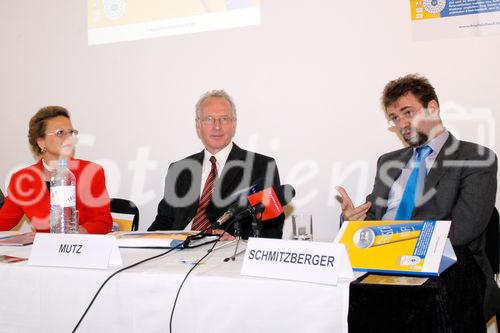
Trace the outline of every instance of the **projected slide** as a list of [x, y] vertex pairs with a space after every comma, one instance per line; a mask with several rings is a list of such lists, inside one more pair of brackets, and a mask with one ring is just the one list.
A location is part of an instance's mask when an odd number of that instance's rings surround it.
[[500, 0], [410, 0], [411, 13], [411, 17], [413, 24], [413, 35], [415, 40], [425, 40], [477, 36], [495, 34], [500, 34]]
[[88, 45], [93, 45], [167, 36], [239, 27], [260, 24], [260, 0], [88, 0]]

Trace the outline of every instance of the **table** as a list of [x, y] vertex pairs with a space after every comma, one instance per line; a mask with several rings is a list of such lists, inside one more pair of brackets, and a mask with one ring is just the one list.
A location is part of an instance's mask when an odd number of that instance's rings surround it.
[[348, 321], [349, 325], [349, 332], [460, 332], [466, 333], [473, 332], [486, 332], [486, 326], [483, 315], [483, 298], [485, 287], [484, 275], [466, 246], [454, 248], [458, 261], [439, 277], [429, 278], [422, 286], [404, 286], [365, 284], [359, 282], [363, 277], [351, 284]]
[[[233, 262], [223, 262], [223, 258], [233, 253], [232, 245], [212, 252], [205, 262], [194, 270], [186, 282], [180, 294], [173, 320], [173, 332], [343, 332], [347, 332], [347, 319], [349, 288], [349, 281], [339, 281], [338, 286], [331, 286], [291, 281], [241, 276], [242, 255]], [[25, 262], [13, 264], [0, 263], [0, 332], [71, 332], [99, 286], [116, 269], [100, 270], [29, 266]], [[80, 332], [168, 332], [170, 314], [176, 292], [183, 278], [191, 266], [180, 261], [184, 259], [197, 260], [205, 253], [209, 245], [200, 248], [179, 250], [119, 274], [106, 285], [77, 331]], [[163, 252], [161, 250], [141, 249], [120, 249], [124, 266]], [[12, 247], [0, 247], [0, 253], [28, 258], [31, 246], [18, 248]]]

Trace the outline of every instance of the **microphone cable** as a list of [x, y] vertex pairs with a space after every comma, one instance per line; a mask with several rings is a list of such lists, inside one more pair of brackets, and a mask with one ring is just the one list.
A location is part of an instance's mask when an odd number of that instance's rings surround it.
[[[129, 269], [137, 266], [141, 264], [166, 255], [175, 250], [181, 248], [181, 246], [186, 246], [189, 242], [192, 239], [199, 235], [199, 234], [192, 236], [188, 236], [186, 240], [172, 248], [168, 249], [167, 251], [151, 257], [149, 257], [140, 261], [120, 269], [115, 272], [108, 277], [100, 286], [87, 307], [83, 314], [80, 318], [78, 322], [72, 331], [74, 333], [75, 333], [78, 328], [98, 296], [106, 284], [115, 276], [119, 273]], [[205, 232], [203, 230], [200, 234]]]
[[[172, 309], [170, 316], [169, 323], [169, 332], [172, 333], [172, 326], [173, 318], [178, 298], [181, 290], [184, 284], [188, 277], [191, 273], [201, 262], [203, 260], [210, 254], [211, 254], [213, 250], [219, 241], [222, 236], [227, 232], [227, 230], [232, 223], [231, 221], [225, 228], [223, 233], [219, 235], [219, 236], [213, 243], [212, 247], [208, 250], [206, 254], [201, 257], [190, 269], [186, 274], [179, 287], [173, 304]], [[211, 226], [210, 226], [200, 232], [202, 233], [211, 228], [213, 227]], [[209, 242], [201, 244], [199, 246], [209, 243]], [[191, 248], [193, 248], [198, 246], [194, 246]]]

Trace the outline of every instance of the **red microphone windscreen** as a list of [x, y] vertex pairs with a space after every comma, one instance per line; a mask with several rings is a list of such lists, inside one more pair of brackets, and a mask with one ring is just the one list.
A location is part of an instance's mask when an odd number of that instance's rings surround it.
[[262, 213], [261, 220], [263, 221], [277, 217], [283, 213], [283, 208], [273, 188], [268, 188], [261, 191], [248, 196], [248, 200], [252, 206], [254, 206], [260, 203], [264, 204], [265, 209]]

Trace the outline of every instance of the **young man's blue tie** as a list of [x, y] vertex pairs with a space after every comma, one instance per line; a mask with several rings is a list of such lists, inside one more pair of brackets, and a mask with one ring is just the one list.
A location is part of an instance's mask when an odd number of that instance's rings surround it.
[[417, 154], [416, 162], [408, 180], [399, 206], [395, 218], [397, 220], [411, 220], [416, 201], [423, 190], [423, 186], [426, 174], [425, 158], [433, 152], [432, 148], [426, 145], [421, 147], [416, 148]]

